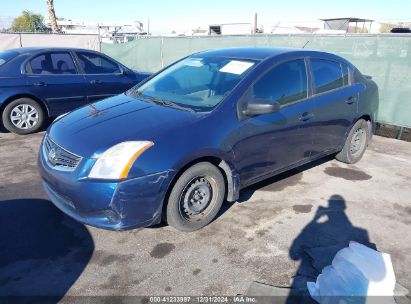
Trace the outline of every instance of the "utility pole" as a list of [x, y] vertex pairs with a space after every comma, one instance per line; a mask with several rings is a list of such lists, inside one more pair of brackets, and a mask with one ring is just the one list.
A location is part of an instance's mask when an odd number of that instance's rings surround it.
[[255, 13], [254, 18], [254, 26], [253, 33], [256, 34], [257, 32], [257, 13]]
[[148, 18], [147, 23], [147, 36], [151, 35], [150, 34], [150, 18]]

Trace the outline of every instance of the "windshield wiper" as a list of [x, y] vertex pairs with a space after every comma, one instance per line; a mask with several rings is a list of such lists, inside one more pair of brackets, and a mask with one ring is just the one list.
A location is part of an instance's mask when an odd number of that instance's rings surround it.
[[163, 99], [155, 97], [144, 95], [143, 96], [141, 91], [137, 91], [136, 94], [136, 96], [153, 102], [159, 104], [169, 107], [182, 110], [192, 112], [196, 112], [192, 109], [187, 107], [181, 106], [173, 102]]
[[173, 102], [169, 101], [170, 100], [159, 99], [162, 103], [164, 105], [170, 107], [187, 111], [191, 112], [195, 112], [194, 110], [188, 107], [185, 107]]

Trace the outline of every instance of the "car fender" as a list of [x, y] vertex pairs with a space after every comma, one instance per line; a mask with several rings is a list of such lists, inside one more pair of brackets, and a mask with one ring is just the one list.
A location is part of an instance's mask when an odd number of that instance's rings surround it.
[[227, 201], [235, 201], [239, 198], [240, 184], [240, 177], [234, 165], [234, 154], [232, 150], [226, 152], [215, 148], [210, 148], [206, 149], [203, 149], [192, 152], [187, 155], [179, 160], [173, 167], [176, 168], [175, 175], [173, 178], [173, 181], [187, 168], [192, 165], [199, 162], [203, 161], [207, 161], [211, 162], [220, 168], [224, 173], [226, 177], [227, 181]]

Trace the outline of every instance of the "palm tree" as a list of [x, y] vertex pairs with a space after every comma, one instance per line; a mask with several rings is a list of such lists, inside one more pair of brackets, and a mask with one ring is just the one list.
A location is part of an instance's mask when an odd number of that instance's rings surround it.
[[54, 7], [54, 0], [46, 0], [48, 11], [49, 17], [51, 24], [53, 34], [54, 33], [56, 33], [60, 31], [57, 23], [57, 20]]

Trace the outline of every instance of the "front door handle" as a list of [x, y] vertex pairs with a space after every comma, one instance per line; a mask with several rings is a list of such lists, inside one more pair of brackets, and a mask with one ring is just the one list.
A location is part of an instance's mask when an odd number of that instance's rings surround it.
[[40, 86], [38, 87], [42, 86], [46, 86], [47, 84], [45, 82], [41, 81], [37, 82], [36, 83], [35, 81], [34, 86]]
[[309, 112], [304, 112], [299, 118], [299, 120], [304, 122], [309, 120], [314, 117], [314, 114]]
[[93, 84], [100, 84], [103, 82], [100, 80], [91, 80], [90, 83]]
[[348, 98], [345, 102], [348, 104], [353, 104], [356, 100], [357, 99], [353, 96], [352, 96]]

